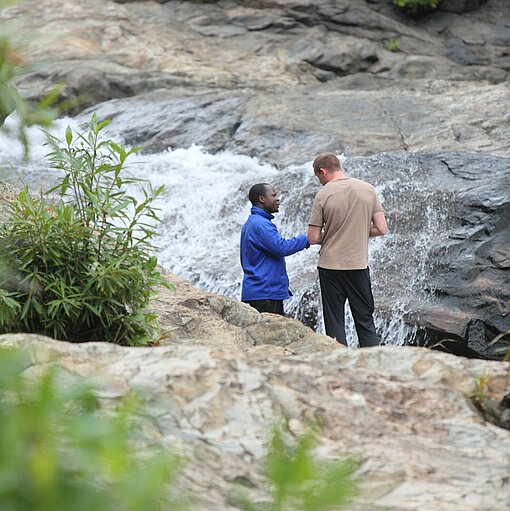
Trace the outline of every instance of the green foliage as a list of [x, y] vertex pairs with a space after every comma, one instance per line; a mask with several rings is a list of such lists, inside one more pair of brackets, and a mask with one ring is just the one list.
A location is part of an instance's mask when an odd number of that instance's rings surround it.
[[437, 9], [439, 5], [441, 0], [393, 0], [393, 4], [394, 4], [412, 14], [417, 14], [432, 11]]
[[389, 51], [394, 52], [399, 52], [400, 50], [400, 42], [398, 37], [393, 37], [388, 40], [388, 41], [386, 46]]
[[510, 360], [510, 329], [500, 333], [489, 343], [489, 346], [493, 347], [493, 353], [496, 355], [503, 356], [504, 360], [506, 361]]
[[2, 511], [60, 511], [64, 510], [131, 511], [158, 511], [162, 509], [178, 509], [180, 503], [178, 497], [171, 497], [168, 485], [174, 480], [180, 465], [180, 460], [163, 449], [152, 446], [145, 447], [143, 457], [134, 447], [139, 440], [137, 422], [142, 408], [134, 399], [127, 400], [116, 410], [108, 414], [98, 412], [98, 404], [90, 388], [83, 385], [66, 386], [64, 390], [56, 390], [56, 374], [52, 370], [38, 377], [23, 377], [22, 370], [29, 365], [18, 350], [2, 348], [0, 352], [0, 499]]
[[474, 380], [475, 385], [475, 392], [473, 398], [474, 402], [479, 406], [483, 408], [487, 398], [487, 394], [489, 382], [489, 378], [485, 371]]
[[[133, 345], [148, 343], [154, 333], [155, 316], [144, 311], [157, 286], [167, 285], [156, 268], [157, 260], [151, 253], [154, 224], [158, 220], [153, 202], [164, 189], [143, 188], [144, 200], [139, 202], [125, 191], [125, 184], [142, 184], [140, 179], [125, 177], [124, 166], [127, 157], [137, 149], [127, 151], [116, 143], [101, 138], [101, 132], [109, 122], [98, 123], [94, 116], [83, 132], [75, 133], [68, 127], [64, 142], [48, 135], [52, 150], [49, 159], [51, 166], [62, 173], [57, 185], [40, 198], [33, 198], [25, 187], [11, 207], [10, 221], [0, 227], [0, 249], [9, 269], [0, 280], [0, 332], [26, 331], [74, 341], [100, 340]], [[56, 191], [58, 199], [51, 203], [46, 197]]]
[[[0, 126], [4, 129], [3, 124], [7, 116], [15, 112], [20, 120], [17, 135], [18, 139], [23, 145], [26, 155], [28, 151], [28, 144], [26, 132], [26, 128], [33, 125], [48, 127], [58, 115], [59, 109], [55, 107], [60, 91], [60, 87], [55, 87], [48, 95], [38, 102], [30, 102], [22, 96], [14, 84], [15, 80], [30, 68], [22, 56], [24, 43], [21, 36], [24, 32], [19, 22], [1, 20], [0, 25]], [[0, 0], [0, 10], [15, 2], [11, 0]]]
[[267, 456], [265, 473], [270, 486], [269, 491], [271, 502], [263, 504], [256, 504], [252, 502], [245, 496], [237, 496], [237, 503], [244, 511], [325, 511], [338, 509], [348, 504], [355, 495], [355, 484], [353, 478], [353, 474], [357, 467], [353, 460], [330, 461], [318, 460], [312, 452], [315, 445], [314, 434], [312, 430], [307, 431], [294, 442], [289, 442], [286, 438], [286, 432], [280, 427], [276, 427], [273, 431]]

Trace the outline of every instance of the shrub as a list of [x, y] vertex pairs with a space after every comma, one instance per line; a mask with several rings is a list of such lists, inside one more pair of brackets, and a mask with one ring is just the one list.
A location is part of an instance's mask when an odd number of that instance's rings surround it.
[[437, 9], [441, 0], [393, 0], [394, 4], [412, 14], [416, 14], [428, 12], [432, 11]]
[[[124, 167], [126, 158], [137, 149], [128, 151], [110, 140], [101, 140], [101, 132], [109, 122], [98, 123], [94, 115], [83, 132], [75, 133], [68, 127], [64, 142], [48, 135], [52, 151], [48, 158], [51, 166], [62, 171], [57, 186], [47, 191], [42, 198], [33, 198], [25, 187], [12, 204], [9, 219], [0, 229], [0, 249], [9, 269], [0, 280], [0, 333], [20, 331], [45, 334], [60, 339], [76, 341], [100, 340], [131, 345], [148, 343], [155, 330], [155, 316], [145, 311], [150, 298], [158, 285], [167, 285], [156, 268], [157, 260], [152, 254], [151, 240], [155, 234], [153, 224], [158, 220], [153, 202], [164, 189], [143, 188], [144, 200], [139, 202], [125, 191], [125, 184], [143, 184], [140, 179], [125, 176]], [[49, 201], [48, 195], [57, 191], [57, 200]]]
[[116, 410], [108, 414], [98, 412], [98, 404], [90, 387], [80, 384], [57, 390], [55, 371], [49, 371], [39, 377], [25, 378], [21, 372], [29, 363], [18, 350], [0, 348], [0, 501], [2, 511], [60, 511], [64, 510], [133, 511], [159, 511], [161, 504], [168, 504], [162, 509], [176, 509], [181, 500], [169, 492], [169, 485], [178, 473], [180, 460], [169, 452], [153, 446], [146, 446], [143, 455], [133, 447], [139, 439], [137, 423], [141, 408], [133, 399], [127, 400]]

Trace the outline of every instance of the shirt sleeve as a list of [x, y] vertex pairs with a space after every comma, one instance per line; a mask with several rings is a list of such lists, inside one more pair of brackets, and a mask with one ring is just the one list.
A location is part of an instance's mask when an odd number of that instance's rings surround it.
[[379, 198], [374, 188], [374, 196], [375, 198], [373, 210], [373, 214], [377, 213], [384, 212]]
[[268, 221], [264, 226], [260, 225], [257, 228], [255, 232], [256, 236], [256, 240], [253, 240], [254, 244], [262, 251], [273, 256], [284, 257], [298, 252], [309, 247], [307, 236], [303, 234], [287, 239], [283, 238], [278, 231], [275, 225]]
[[324, 223], [323, 213], [321, 200], [319, 195], [317, 195], [314, 200], [312, 207], [311, 212], [308, 223], [309, 225], [322, 227]]

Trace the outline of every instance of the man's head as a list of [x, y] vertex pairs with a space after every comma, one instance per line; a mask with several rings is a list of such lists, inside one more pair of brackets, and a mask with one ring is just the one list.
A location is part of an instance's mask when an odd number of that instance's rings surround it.
[[257, 183], [250, 188], [248, 197], [252, 205], [260, 208], [271, 214], [278, 212], [280, 202], [274, 189], [273, 186], [267, 183]]
[[334, 154], [329, 152], [325, 152], [319, 154], [315, 159], [313, 163], [313, 167], [314, 173], [318, 178], [321, 184], [324, 185], [332, 179], [336, 177], [337, 173], [342, 172], [341, 164], [339, 158]]

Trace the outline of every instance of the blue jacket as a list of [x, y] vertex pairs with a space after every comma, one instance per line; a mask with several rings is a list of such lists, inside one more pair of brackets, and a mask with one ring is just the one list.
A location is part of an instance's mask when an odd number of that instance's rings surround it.
[[242, 229], [240, 247], [241, 264], [244, 272], [241, 301], [270, 299], [274, 300], [281, 300], [289, 298], [291, 294], [289, 290], [289, 281], [286, 270], [285, 257], [300, 251], [309, 246], [306, 235], [302, 234], [286, 240], [281, 236], [276, 227], [272, 222], [273, 216], [262, 209], [254, 206], [251, 210], [251, 214]]

